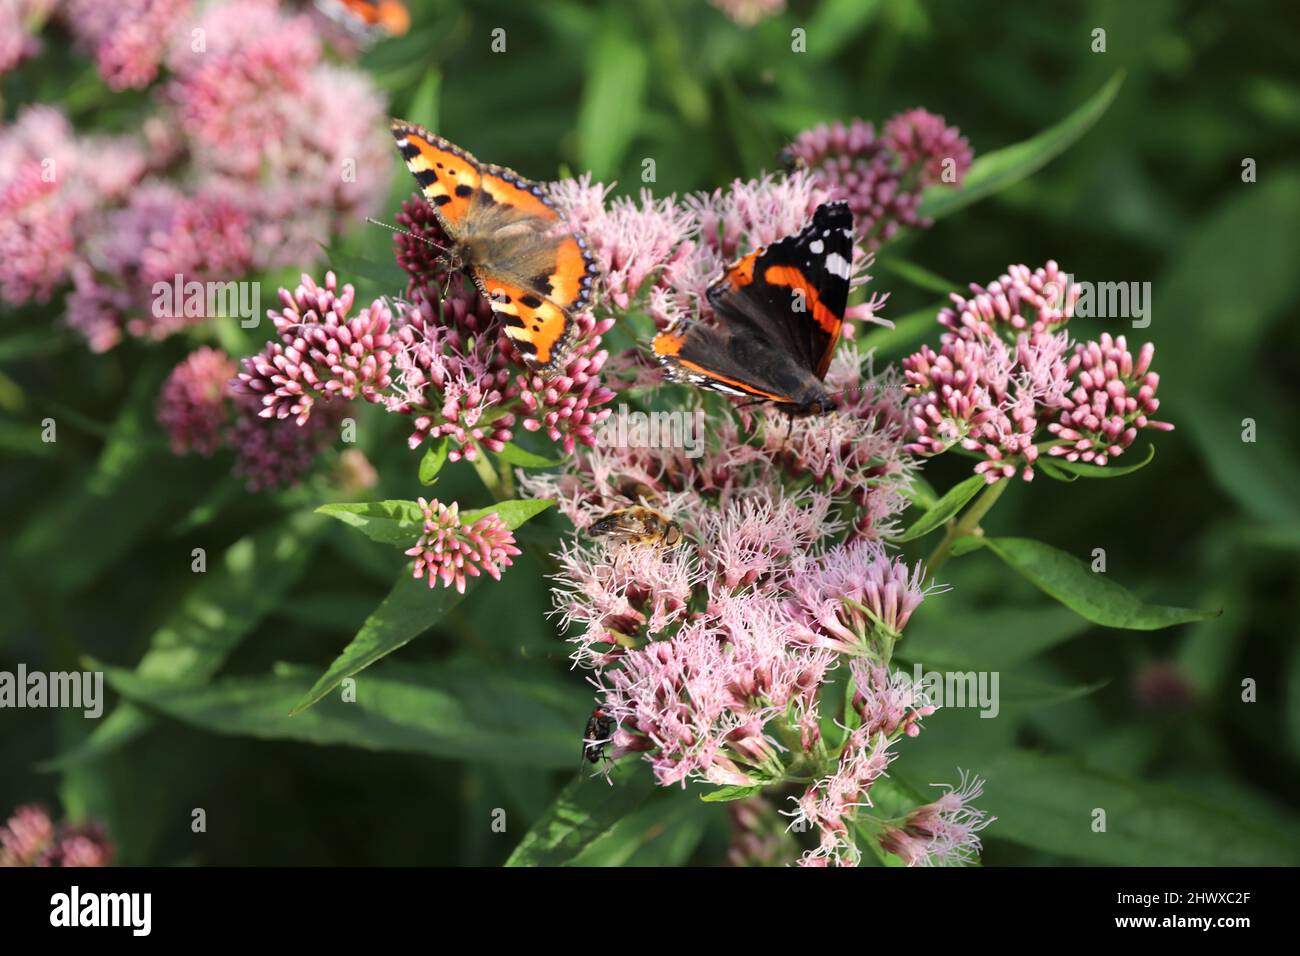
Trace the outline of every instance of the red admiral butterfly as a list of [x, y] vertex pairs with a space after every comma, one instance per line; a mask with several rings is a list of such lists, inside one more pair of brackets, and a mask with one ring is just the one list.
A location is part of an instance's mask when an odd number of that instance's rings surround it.
[[732, 394], [746, 395], [777, 403], [792, 416], [825, 413], [834, 403], [822, 384], [842, 328], [849, 289], [854, 238], [852, 212], [844, 201], [819, 205], [810, 224], [801, 231], [747, 255], [725, 270], [706, 292], [717, 321], [713, 326], [694, 321], [681, 323], [655, 336], [653, 351], [673, 379]]

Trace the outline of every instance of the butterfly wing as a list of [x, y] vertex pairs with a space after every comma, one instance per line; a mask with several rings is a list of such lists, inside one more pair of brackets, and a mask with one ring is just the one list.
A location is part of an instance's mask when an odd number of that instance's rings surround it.
[[[738, 323], [725, 323], [713, 326], [690, 321], [657, 334], [652, 343], [653, 351], [672, 379], [729, 394], [794, 405], [802, 403], [807, 398], [809, 385], [806, 374], [801, 375], [797, 366], [784, 360], [783, 353]], [[815, 390], [818, 383], [814, 380], [810, 384]]]
[[819, 205], [810, 224], [803, 229], [745, 257], [731, 267], [708, 290], [708, 300], [723, 321], [743, 325], [774, 347], [785, 352], [819, 381], [824, 378], [842, 329], [849, 288], [853, 243], [852, 214], [846, 203], [838, 202]]
[[433, 209], [448, 236], [456, 241], [464, 235], [468, 218], [482, 183], [482, 171], [479, 163], [470, 153], [417, 125], [394, 119], [391, 125], [392, 134], [409, 170], [415, 178], [425, 199]]

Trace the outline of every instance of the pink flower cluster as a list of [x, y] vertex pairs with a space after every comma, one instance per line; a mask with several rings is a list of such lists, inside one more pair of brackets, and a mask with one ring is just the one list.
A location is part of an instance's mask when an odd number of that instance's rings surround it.
[[36, 35], [44, 25], [54, 8], [56, 0], [5, 0], [0, 6], [0, 76], [17, 67], [23, 62], [39, 54], [41, 45]]
[[[443, 299], [435, 285], [412, 280], [409, 301], [375, 300], [354, 317], [349, 315], [356, 298], [351, 284], [340, 289], [332, 271], [321, 286], [305, 274], [296, 290], [280, 289], [282, 311], [270, 314], [279, 335], [259, 353], [243, 360], [235, 391], [257, 406], [260, 416], [306, 424], [318, 404], [357, 399], [380, 405], [389, 412], [411, 418], [414, 429], [408, 442], [413, 449], [427, 440], [448, 439], [450, 460], [475, 459], [480, 448], [499, 453], [518, 427], [543, 433], [569, 453], [578, 443], [593, 443], [595, 427], [609, 412], [601, 406], [614, 396], [598, 376], [608, 354], [598, 349], [600, 336], [613, 322], [579, 314], [577, 340], [560, 372], [548, 379], [518, 367], [519, 358], [484, 299], [458, 279], [455, 291]], [[407, 258], [414, 275], [426, 267]]]
[[983, 794], [983, 780], [963, 771], [958, 787], [938, 785], [946, 791], [941, 797], [910, 812], [903, 819], [885, 827], [880, 836], [881, 848], [903, 859], [908, 866], [941, 866], [968, 865], [976, 861], [982, 848], [979, 832], [996, 819], [971, 804]]
[[[347, 407], [340, 401], [301, 426], [296, 421], [284, 421], [261, 414], [263, 408], [256, 396], [237, 392], [234, 361], [220, 350], [204, 347], [193, 352], [172, 371], [162, 387], [155, 414], [177, 455], [195, 453], [208, 457], [227, 447], [235, 452], [234, 474], [243, 478], [250, 492], [298, 484], [336, 434]], [[354, 460], [350, 467], [354, 473], [360, 467]]]
[[17, 808], [0, 830], [0, 867], [99, 867], [111, 865], [116, 850], [102, 827], [97, 824], [54, 823], [46, 809], [38, 804], [29, 804]]
[[[1132, 444], [1141, 428], [1168, 430], [1174, 426], [1151, 418], [1158, 408], [1158, 376], [1149, 368], [1154, 349], [1148, 342], [1133, 359], [1123, 336], [1075, 345], [1073, 355], [1066, 327], [1080, 290], [1052, 260], [1036, 271], [1016, 264], [986, 288], [972, 284], [970, 297], [953, 294], [953, 304], [939, 312], [938, 321], [944, 328], [938, 353], [927, 345], [903, 361], [906, 378], [916, 393], [909, 410], [914, 434], [909, 450], [922, 455], [934, 455], [958, 444], [982, 458], [974, 469], [991, 483], [1018, 475], [1030, 481], [1043, 447], [1053, 456], [1102, 466]], [[1042, 428], [1057, 438], [1042, 440]]]
[[[234, 281], [257, 271], [310, 263], [320, 257], [320, 244], [377, 209], [385, 194], [393, 165], [384, 129], [385, 104], [363, 72], [327, 63], [311, 17], [281, 9], [277, 0], [239, 0], [199, 6], [186, 0], [65, 0], [58, 11], [80, 46], [92, 52], [112, 89], [149, 87], [152, 111], [137, 134], [118, 137], [75, 137], [63, 116], [46, 107], [29, 108], [0, 133], [0, 298], [11, 304], [49, 300], [59, 287], [72, 282], [66, 317], [97, 352], [112, 348], [125, 334], [156, 339], [215, 316], [180, 309], [159, 299], [157, 283]], [[154, 85], [161, 64], [167, 66], [167, 82]]]
[[482, 572], [499, 581], [502, 570], [512, 564], [512, 557], [520, 554], [512, 532], [496, 513], [488, 513], [468, 523], [464, 521], [455, 502], [447, 506], [436, 500], [430, 502], [420, 497], [417, 502], [424, 515], [423, 531], [417, 543], [404, 553], [413, 558], [413, 576], [417, 579], [427, 577], [430, 589], [438, 582], [444, 589], [454, 585], [458, 593], [465, 593], [467, 577], [478, 577]]
[[858, 235], [869, 251], [874, 251], [903, 228], [926, 228], [931, 224], [917, 213], [923, 190], [934, 184], [958, 186], [970, 167], [974, 155], [968, 143], [956, 128], [947, 126], [944, 118], [918, 108], [898, 114], [887, 121], [880, 135], [869, 122], [854, 118], [847, 127], [838, 121], [801, 132], [788, 148], [788, 153], [811, 172], [814, 181], [834, 199], [847, 201], [853, 211]]

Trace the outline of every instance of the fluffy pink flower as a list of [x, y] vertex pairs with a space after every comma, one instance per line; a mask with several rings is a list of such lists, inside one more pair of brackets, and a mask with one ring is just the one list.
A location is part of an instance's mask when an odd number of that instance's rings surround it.
[[880, 837], [882, 849], [903, 859], [908, 866], [969, 865], [976, 860], [981, 850], [979, 832], [996, 819], [970, 804], [983, 793], [983, 780], [962, 770], [959, 787], [940, 785], [946, 792], [937, 800], [911, 811], [900, 824], [887, 827]]
[[896, 755], [889, 750], [890, 740], [885, 735], [871, 733], [863, 726], [849, 734], [841, 751], [837, 765], [831, 773], [807, 787], [803, 795], [796, 800], [795, 821], [814, 826], [824, 834], [842, 836], [847, 828], [847, 823], [859, 807], [871, 806], [869, 792], [875, 781], [884, 773]]
[[791, 609], [801, 626], [801, 638], [812, 644], [854, 656], [872, 653], [883, 641], [887, 647], [898, 639], [912, 614], [927, 594], [941, 589], [922, 586], [925, 574], [922, 564], [909, 567], [902, 558], [891, 557], [879, 542], [858, 538], [845, 545], [837, 545], [815, 562], [793, 575], [790, 587], [792, 598]]
[[228, 388], [236, 368], [235, 363], [224, 352], [204, 346], [192, 353], [173, 370], [163, 385], [157, 405], [157, 419], [169, 437], [173, 453], [181, 455], [193, 452], [208, 457], [219, 449], [223, 443], [224, 431], [229, 419]]
[[449, 507], [435, 500], [431, 502], [419, 497], [418, 503], [424, 514], [423, 532], [416, 545], [404, 552], [414, 558], [413, 576], [418, 579], [427, 576], [429, 587], [434, 587], [436, 582], [445, 588], [455, 586], [458, 592], [465, 593], [467, 576], [477, 577], [484, 572], [498, 581], [503, 569], [513, 564], [511, 558], [522, 553], [514, 545], [515, 539], [508, 526], [494, 513], [485, 514], [470, 524], [465, 524], [459, 514], [459, 504], [454, 502]]
[[891, 738], [900, 733], [915, 738], [920, 732], [920, 721], [935, 712], [936, 708], [921, 689], [902, 671], [891, 672], [887, 667], [858, 658], [852, 661], [851, 667], [855, 691], [852, 703], [861, 720], [861, 726], [868, 735], [881, 734]]

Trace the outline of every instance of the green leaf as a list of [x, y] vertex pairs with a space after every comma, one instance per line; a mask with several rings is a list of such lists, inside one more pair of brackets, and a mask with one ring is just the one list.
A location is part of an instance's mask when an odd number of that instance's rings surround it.
[[583, 163], [597, 180], [607, 180], [616, 175], [626, 152], [641, 123], [648, 72], [647, 52], [643, 45], [626, 33], [620, 23], [608, 22], [604, 29], [598, 30], [590, 47], [585, 83], [578, 114], [578, 131]]
[[355, 700], [344, 700], [340, 694], [297, 716], [287, 716], [291, 704], [309, 690], [315, 670], [295, 665], [280, 665], [272, 675], [230, 678], [197, 688], [150, 680], [123, 669], [106, 669], [109, 685], [135, 703], [210, 732], [274, 740], [295, 740], [321, 745], [346, 745], [371, 750], [416, 753], [443, 758], [494, 762], [549, 769], [572, 767], [580, 752], [579, 739], [584, 704], [578, 687], [544, 673], [524, 673], [522, 668], [484, 667], [477, 661], [414, 665], [389, 662], [358, 679]]
[[702, 837], [707, 819], [707, 810], [679, 788], [660, 788], [644, 805], [616, 822], [603, 834], [580, 851], [565, 865], [590, 867], [639, 866], [674, 866], [685, 863]]
[[525, 450], [512, 443], [507, 442], [501, 451], [496, 453], [497, 457], [511, 465], [526, 468], [549, 468], [564, 464], [564, 458], [552, 460]]
[[644, 803], [656, 789], [651, 775], [640, 759], [628, 755], [610, 770], [610, 784], [582, 773], [562, 791], [544, 815], [523, 838], [506, 862], [505, 866], [553, 866], [572, 861], [580, 853]]
[[496, 513], [512, 530], [518, 528], [532, 518], [554, 505], [554, 499], [516, 499], [499, 502], [491, 507], [461, 512], [462, 522], [469, 524], [490, 513]]
[[832, 57], [846, 45], [863, 33], [882, 6], [879, 0], [823, 0], [812, 17], [807, 32], [809, 37], [815, 38], [809, 45], [807, 56], [814, 61], [826, 60]]
[[728, 802], [746, 798], [759, 793], [763, 790], [762, 785], [740, 786], [728, 785], [700, 795], [700, 800], [704, 802]]
[[988, 485], [982, 475], [974, 475], [951, 488], [896, 540], [904, 542], [919, 538], [937, 529], [956, 514], [984, 488]]
[[936, 184], [925, 191], [918, 213], [921, 217], [938, 219], [994, 194], [1022, 180], [1065, 151], [1096, 123], [1113, 102], [1124, 79], [1124, 72], [1120, 70], [1115, 73], [1100, 90], [1062, 121], [1026, 141], [977, 157], [959, 189]]
[[324, 504], [316, 509], [317, 513], [326, 515], [358, 529], [369, 538], [380, 543], [409, 547], [414, 545], [422, 532], [424, 518], [423, 513], [416, 502], [404, 500], [385, 500], [376, 502]]
[[1151, 630], [1218, 617], [1223, 610], [1206, 611], [1159, 605], [1148, 604], [1140, 600], [1123, 587], [1109, 580], [1104, 573], [1094, 573], [1086, 563], [1049, 545], [1031, 539], [1010, 537], [996, 538], [969, 536], [969, 540], [980, 542], [1042, 591], [1094, 623], [1109, 627], [1139, 630]]
[[1139, 470], [1151, 462], [1155, 455], [1155, 445], [1149, 445], [1147, 454], [1142, 461], [1130, 465], [1118, 466], [1113, 465], [1099, 466], [1083, 462], [1071, 462], [1059, 457], [1042, 456], [1038, 459], [1039, 466], [1046, 464], [1075, 476], [1097, 478], [1109, 478], [1130, 474]]
[[1069, 473], [1057, 467], [1055, 459], [1040, 457], [1036, 465], [1041, 472], [1054, 480], [1066, 483], [1072, 483], [1078, 480], [1079, 475]]
[[[977, 770], [987, 779], [985, 792], [976, 805], [999, 818], [981, 834], [987, 839], [1007, 841], [1094, 863], [1127, 866], [1233, 866], [1296, 865], [1300, 860], [1297, 840], [1232, 810], [1201, 799], [1189, 789], [1131, 780], [1085, 766], [1075, 760], [1021, 750], [999, 755]], [[1093, 832], [1094, 813], [1099, 809], [1106, 811], [1106, 831]], [[916, 766], [900, 767], [909, 778], [922, 772]]]
[[431, 131], [437, 131], [439, 122], [439, 98], [442, 82], [442, 71], [436, 66], [430, 66], [416, 90], [405, 118], [410, 122], [423, 126]]
[[449, 448], [449, 439], [444, 436], [427, 449], [421, 460], [418, 473], [418, 479], [422, 485], [427, 486], [434, 484], [439, 473], [447, 460]]
[[[134, 672], [140, 679], [187, 688], [203, 685], [222, 665], [244, 638], [272, 611], [305, 570], [326, 523], [311, 514], [298, 514], [276, 527], [245, 538], [230, 546], [202, 576], [167, 620], [150, 638], [150, 646]], [[128, 743], [150, 727], [154, 719], [130, 703], [119, 704], [77, 747], [45, 763], [41, 769], [63, 769], [99, 758]]]
[[[369, 616], [353, 639], [319, 679], [288, 711], [291, 716], [299, 714], [321, 700], [346, 678], [353, 676], [404, 645], [430, 628], [465, 597], [453, 588], [430, 588], [425, 578], [414, 579], [407, 569], [374, 613]], [[481, 578], [470, 580], [467, 590], [472, 589]]]

